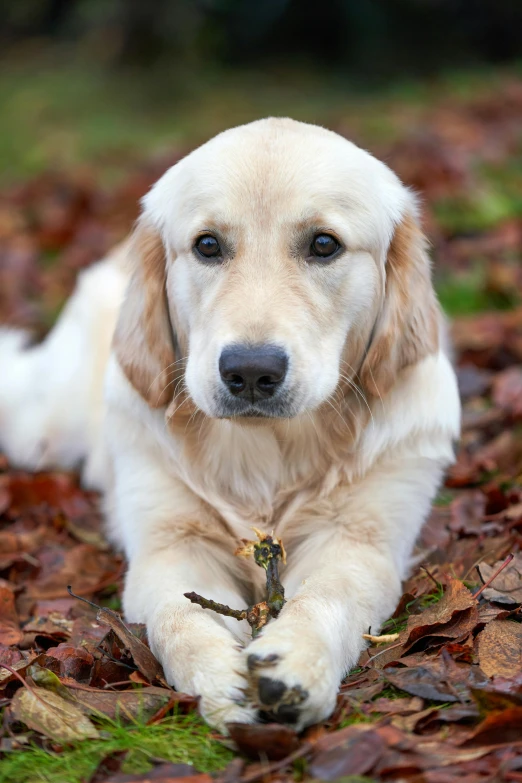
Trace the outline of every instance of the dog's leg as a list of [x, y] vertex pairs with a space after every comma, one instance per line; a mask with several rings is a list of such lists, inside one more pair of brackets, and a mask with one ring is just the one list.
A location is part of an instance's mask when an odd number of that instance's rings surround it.
[[[190, 602], [183, 593], [194, 591], [206, 597], [240, 610], [248, 605], [248, 571], [256, 568], [243, 559], [233, 556], [237, 541], [219, 516], [166, 467], [169, 463], [158, 450], [157, 441], [149, 428], [142, 425], [136, 412], [133, 421], [109, 406], [108, 427], [109, 441], [112, 445], [114, 483], [107, 499], [112, 538], [124, 547], [129, 563], [123, 600], [125, 616], [129, 621], [146, 623], [150, 647], [163, 666], [168, 681], [178, 689], [200, 697], [200, 709], [207, 722], [224, 730], [230, 721], [253, 722], [256, 712], [247, 705], [243, 690], [246, 686], [246, 660], [243, 656], [243, 646], [251, 636], [247, 623], [223, 617]], [[136, 409], [141, 410], [146, 405], [136, 396]], [[157, 416], [161, 432], [162, 412], [150, 416]]]
[[[246, 669], [242, 643], [248, 641], [249, 629], [234, 619], [230, 619], [228, 628], [224, 618], [189, 602], [184, 593], [193, 590], [206, 597], [236, 608], [243, 608], [247, 603], [231, 577], [237, 566], [224, 552], [221, 558], [216, 553], [217, 546], [207, 541], [181, 538], [175, 543], [155, 549], [153, 543], [137, 557], [132, 559], [127, 576], [124, 599], [125, 616], [131, 621], [146, 622], [151, 648], [163, 666], [167, 680], [178, 689], [200, 697], [200, 709], [203, 716], [210, 724], [225, 732], [228, 721], [251, 722], [256, 718], [255, 710], [247, 704], [246, 693]], [[183, 527], [183, 519], [178, 519], [178, 524]]]
[[440, 480], [442, 469], [437, 462], [420, 458], [414, 462], [391, 461], [377, 469], [355, 486], [339, 488], [325, 501], [303, 512], [282, 535], [289, 550], [289, 567], [283, 578], [289, 598], [278, 619], [269, 623], [260, 636], [245, 650], [253, 702], [274, 719], [292, 724], [298, 729], [328, 717], [334, 709], [340, 679], [355, 665], [364, 646], [363, 633], [377, 633], [382, 622], [391, 615], [400, 596], [401, 580], [407, 569], [410, 552]]

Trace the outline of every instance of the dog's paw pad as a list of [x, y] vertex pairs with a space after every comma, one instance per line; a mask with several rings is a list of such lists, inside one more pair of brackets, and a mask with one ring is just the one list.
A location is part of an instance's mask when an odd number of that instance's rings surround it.
[[286, 691], [286, 686], [284, 682], [280, 680], [273, 680], [268, 677], [263, 676], [258, 679], [257, 684], [258, 693], [260, 702], [264, 705], [270, 706], [276, 704], [281, 701]]

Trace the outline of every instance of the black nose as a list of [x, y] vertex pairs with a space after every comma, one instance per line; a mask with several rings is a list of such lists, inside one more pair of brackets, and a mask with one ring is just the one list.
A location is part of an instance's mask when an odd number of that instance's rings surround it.
[[221, 377], [231, 393], [237, 397], [248, 399], [253, 402], [273, 396], [278, 387], [284, 379], [287, 370], [288, 360], [284, 351], [276, 346], [270, 345], [247, 346], [243, 345], [234, 345], [224, 349], [219, 360], [219, 369]]

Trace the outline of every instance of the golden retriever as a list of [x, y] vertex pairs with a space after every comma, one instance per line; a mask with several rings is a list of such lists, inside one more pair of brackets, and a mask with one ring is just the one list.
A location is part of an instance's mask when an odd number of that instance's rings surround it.
[[[301, 729], [330, 715], [341, 679], [357, 661], [370, 626], [374, 633], [395, 608], [417, 536], [453, 452], [452, 443], [459, 433], [460, 408], [455, 376], [446, 352], [443, 321], [432, 286], [425, 240], [419, 227], [416, 198], [384, 164], [331, 131], [285, 119], [267, 119], [224, 132], [171, 167], [144, 198], [142, 214], [131, 238], [107, 259], [85, 271], [54, 330], [39, 347], [23, 347], [27, 336], [5, 328], [0, 339], [0, 441], [14, 463], [34, 468], [81, 465], [84, 483], [105, 490], [109, 533], [129, 559], [123, 604], [127, 620], [146, 623], [151, 647], [174, 687], [199, 696], [203, 717], [224, 731], [229, 721], [253, 722], [263, 714]], [[239, 608], [261, 598], [264, 574], [252, 563], [233, 556], [238, 540], [252, 537], [251, 526], [276, 531], [289, 553], [282, 577], [288, 599], [280, 615], [252, 641], [247, 627], [191, 604], [183, 595], [190, 590]]]

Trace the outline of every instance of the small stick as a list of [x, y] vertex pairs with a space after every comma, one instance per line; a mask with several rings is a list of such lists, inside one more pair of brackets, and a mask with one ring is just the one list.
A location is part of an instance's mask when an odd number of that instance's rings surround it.
[[371, 657], [370, 656], [368, 660], [365, 665], [364, 663], [364, 668], [367, 668], [370, 663], [376, 658], [388, 651], [398, 647], [402, 646], [403, 642], [399, 642], [394, 644], [393, 644], [377, 653]]
[[495, 579], [509, 564], [514, 558], [514, 553], [510, 553], [497, 570], [483, 585], [474, 595], [475, 598], [478, 598], [483, 592]]
[[191, 602], [199, 605], [205, 609], [209, 609], [224, 616], [232, 617], [239, 621], [247, 619], [247, 610], [235, 610], [226, 605], [207, 599], [192, 591], [192, 592], [183, 593]]
[[243, 541], [243, 545], [236, 550], [235, 554], [244, 557], [253, 556], [256, 564], [264, 569], [266, 573], [266, 583], [267, 599], [242, 610], [237, 610], [204, 597], [194, 592], [183, 593], [186, 598], [205, 609], [209, 609], [224, 616], [232, 617], [239, 621], [246, 619], [252, 629], [252, 637], [256, 637], [269, 620], [278, 616], [285, 602], [283, 586], [279, 578], [278, 565], [279, 560], [286, 564], [286, 554], [282, 542], [273, 536], [254, 528], [258, 541]]
[[430, 572], [427, 567], [423, 566], [420, 566], [420, 567], [434, 583], [438, 590], [440, 588], [440, 584]]
[[399, 637], [399, 633], [395, 633], [382, 635], [373, 635], [369, 634], [362, 634], [362, 638], [368, 641], [372, 644], [382, 644], [396, 641]]
[[27, 689], [45, 708], [54, 707], [54, 705], [51, 705], [43, 700], [35, 691], [33, 687], [15, 670], [10, 666], [4, 663], [0, 663], [0, 668], [4, 668], [7, 670], [21, 682]]

